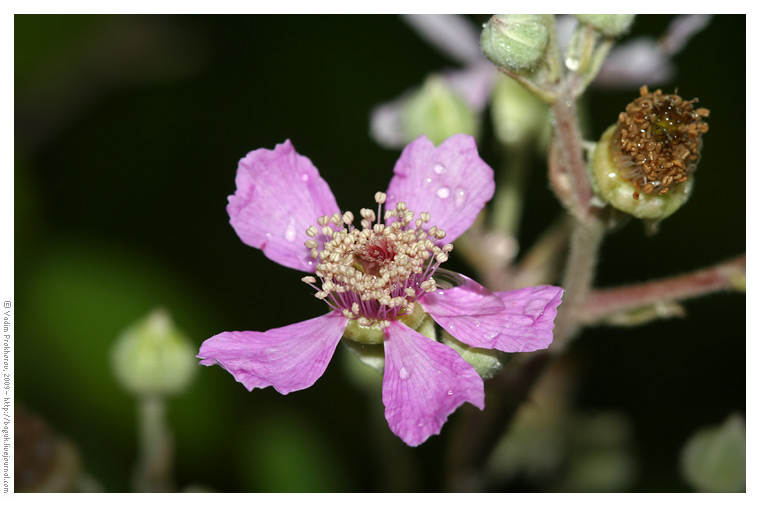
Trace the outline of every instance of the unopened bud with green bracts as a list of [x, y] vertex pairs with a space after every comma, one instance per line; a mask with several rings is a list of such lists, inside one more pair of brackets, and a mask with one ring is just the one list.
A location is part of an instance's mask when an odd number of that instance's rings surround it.
[[481, 37], [481, 44], [483, 52], [488, 59], [498, 66], [517, 72], [534, 68], [543, 60], [549, 40], [549, 31], [541, 15], [528, 15], [524, 14], [512, 15], [503, 14], [495, 15], [485, 24]]

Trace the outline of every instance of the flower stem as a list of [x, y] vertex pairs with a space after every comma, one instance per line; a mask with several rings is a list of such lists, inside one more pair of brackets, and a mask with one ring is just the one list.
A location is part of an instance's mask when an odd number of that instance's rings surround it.
[[[572, 194], [571, 201], [572, 206], [571, 213], [580, 220], [587, 220], [593, 212], [590, 207], [590, 202], [593, 195], [593, 191], [587, 170], [584, 155], [583, 144], [578, 125], [576, 106], [572, 91], [574, 87], [573, 83], [577, 81], [578, 75], [571, 74], [562, 87], [564, 90], [559, 99], [551, 105], [555, 126], [553, 162], [557, 167], [552, 172], [566, 173]], [[560, 197], [565, 194], [565, 189], [554, 188]], [[549, 180], [555, 185], [556, 175]]]
[[165, 403], [162, 398], [154, 396], [140, 398], [138, 402], [140, 439], [140, 456], [135, 475], [135, 489], [139, 492], [171, 492], [171, 481], [170, 476], [172, 456], [172, 450], [171, 435], [166, 423], [165, 408]]
[[591, 215], [586, 222], [576, 221], [571, 236], [569, 254], [564, 276], [561, 284], [565, 291], [562, 304], [559, 310], [554, 331], [555, 338], [552, 349], [555, 353], [563, 350], [568, 341], [580, 331], [581, 325], [578, 317], [580, 310], [584, 307], [592, 286], [598, 254], [606, 227], [597, 215]]
[[685, 300], [720, 291], [742, 289], [746, 266], [746, 254], [736, 258], [712, 267], [686, 274], [619, 288], [594, 290], [589, 294], [583, 306], [579, 308], [578, 319], [583, 324], [593, 324], [611, 316], [664, 302]]

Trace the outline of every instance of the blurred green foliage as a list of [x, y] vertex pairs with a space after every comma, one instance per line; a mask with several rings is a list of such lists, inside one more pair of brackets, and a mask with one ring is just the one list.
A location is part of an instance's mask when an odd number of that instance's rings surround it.
[[[427, 75], [452, 65], [394, 16], [20, 16], [15, 17], [15, 166], [16, 397], [78, 447], [88, 470], [109, 491], [127, 491], [136, 454], [137, 434], [135, 401], [118, 387], [109, 365], [109, 350], [120, 331], [155, 307], [164, 306], [197, 347], [207, 337], [225, 330], [265, 330], [313, 317], [325, 311], [296, 273], [273, 263], [238, 240], [225, 213], [226, 196], [233, 192], [236, 163], [248, 151], [290, 139], [320, 170], [344, 209], [358, 210], [387, 185], [398, 152], [381, 149], [367, 135], [371, 107], [423, 82]], [[284, 397], [270, 389], [249, 393], [221, 368], [201, 368], [189, 390], [168, 403], [168, 414], [175, 438], [175, 483], [225, 491], [445, 491], [445, 446], [456, 427], [456, 413], [439, 436], [417, 449], [409, 449], [391, 435], [383, 418], [379, 394], [368, 398], [343, 369], [333, 364], [313, 388]], [[639, 471], [632, 491], [689, 491], [676, 469], [678, 446], [696, 429], [745, 407], [745, 315], [742, 295], [719, 295], [686, 304], [689, 318], [632, 329], [592, 329], [570, 349], [580, 368], [577, 405], [584, 410], [613, 410], [628, 418]], [[745, 17], [720, 16], [677, 57], [678, 79], [664, 88], [698, 98], [712, 113], [693, 199], [652, 240], [634, 223], [611, 235], [603, 249], [598, 280], [601, 286], [636, 281], [701, 267], [745, 250], [745, 147], [742, 126], [745, 122]], [[547, 188], [544, 161], [536, 160], [520, 241], [528, 246], [561, 210]], [[637, 92], [593, 90], [587, 100], [595, 137]], [[493, 490], [551, 490], [555, 485], [522, 477], [494, 482]], [[636, 20], [630, 36], [661, 33], [671, 18], [646, 15]], [[479, 150], [494, 167], [501, 154], [485, 121]], [[453, 255], [452, 269], [467, 271]]]

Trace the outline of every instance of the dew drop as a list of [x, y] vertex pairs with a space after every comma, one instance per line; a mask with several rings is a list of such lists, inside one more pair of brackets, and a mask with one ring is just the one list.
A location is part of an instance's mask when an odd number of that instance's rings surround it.
[[444, 165], [440, 163], [436, 163], [433, 168], [434, 172], [437, 174], [442, 174], [446, 172], [446, 169]]
[[426, 183], [432, 183], [432, 178], [426, 178]]
[[454, 391], [452, 390], [448, 390], [447, 394], [448, 396], [452, 396], [454, 393]]
[[459, 207], [465, 202], [466, 194], [465, 190], [461, 187], [457, 189], [455, 196], [455, 204], [458, 208]]
[[436, 192], [436, 194], [440, 199], [445, 199], [449, 197], [451, 192], [449, 187], [445, 186], [441, 186]]
[[310, 178], [308, 174], [306, 173], [302, 173], [304, 174], [301, 174], [300, 178], [302, 182], [308, 182]]
[[402, 380], [407, 380], [410, 376], [411, 375], [409, 371], [404, 367], [402, 367], [399, 371], [399, 378]]
[[436, 370], [436, 372], [438, 375], [442, 375], [442, 371], [440, 370]]
[[580, 66], [580, 60], [577, 58], [569, 57], [565, 59], [565, 64], [568, 69], [572, 71], [577, 71]]
[[284, 236], [287, 241], [292, 242], [296, 240], [296, 233], [295, 220], [292, 216], [285, 231]]
[[498, 336], [498, 333], [496, 332], [489, 332], [484, 335], [484, 337], [487, 341], [491, 341], [495, 339], [496, 336]]
[[524, 306], [523, 310], [523, 314], [531, 317], [536, 320], [543, 312], [547, 304], [547, 301], [543, 299], [536, 299], [530, 301]]

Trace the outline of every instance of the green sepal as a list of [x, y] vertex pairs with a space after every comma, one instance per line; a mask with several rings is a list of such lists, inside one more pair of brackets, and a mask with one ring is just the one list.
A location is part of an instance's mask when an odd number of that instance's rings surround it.
[[503, 368], [510, 358], [509, 354], [493, 349], [487, 349], [472, 347], [462, 343], [452, 336], [443, 329], [442, 336], [442, 343], [452, 348], [468, 363], [473, 366], [480, 376], [485, 380], [491, 378]]

